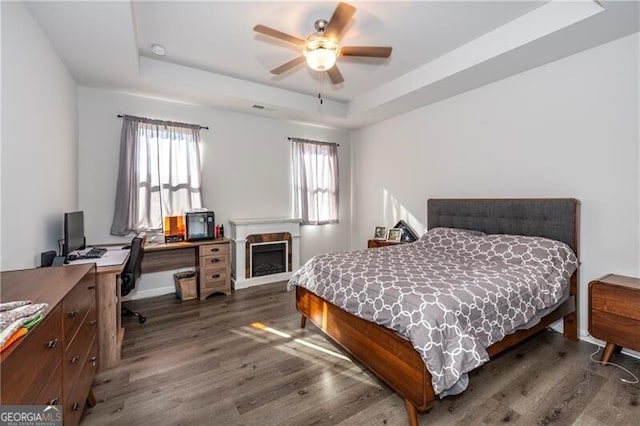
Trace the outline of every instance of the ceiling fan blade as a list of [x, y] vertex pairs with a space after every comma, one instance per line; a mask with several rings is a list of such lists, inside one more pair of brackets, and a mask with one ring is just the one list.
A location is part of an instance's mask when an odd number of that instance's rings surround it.
[[303, 39], [293, 36], [263, 25], [257, 25], [254, 27], [254, 31], [272, 37], [289, 42], [294, 44], [303, 45], [307, 42]]
[[356, 10], [354, 7], [346, 3], [339, 3], [330, 20], [324, 32], [324, 36], [335, 39], [337, 39], [340, 34], [349, 21], [352, 17]]
[[342, 75], [337, 66], [338, 65], [334, 65], [334, 66], [326, 71], [328, 74], [333, 85], [334, 84], [339, 84], [345, 81]]
[[270, 71], [273, 74], [280, 74], [304, 62], [306, 58], [304, 56], [300, 56]]
[[340, 55], [347, 56], [376, 57], [381, 58], [387, 58], [391, 55], [392, 49], [391, 47], [371, 46], [346, 46], [341, 48]]

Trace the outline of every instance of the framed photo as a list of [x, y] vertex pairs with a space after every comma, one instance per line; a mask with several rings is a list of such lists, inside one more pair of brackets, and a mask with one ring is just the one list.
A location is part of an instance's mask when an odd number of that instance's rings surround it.
[[393, 228], [398, 228], [402, 230], [401, 241], [406, 242], [411, 242], [415, 241], [420, 238], [415, 231], [403, 220], [400, 220]]
[[374, 239], [377, 240], [385, 240], [387, 236], [386, 227], [376, 226], [375, 228]]
[[400, 242], [401, 240], [402, 233], [402, 229], [398, 228], [391, 228], [388, 233], [387, 240], [387, 241], [391, 241]]

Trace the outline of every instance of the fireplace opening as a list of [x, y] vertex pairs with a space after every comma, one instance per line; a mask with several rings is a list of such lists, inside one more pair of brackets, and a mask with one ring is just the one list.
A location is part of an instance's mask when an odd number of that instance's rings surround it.
[[265, 243], [251, 244], [251, 276], [254, 277], [287, 272], [287, 242], [271, 242]]

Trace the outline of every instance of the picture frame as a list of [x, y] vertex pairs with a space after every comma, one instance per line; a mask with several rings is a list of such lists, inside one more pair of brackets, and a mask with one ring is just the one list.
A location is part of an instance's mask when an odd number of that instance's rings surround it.
[[387, 236], [387, 231], [386, 227], [382, 226], [377, 226], [375, 227], [374, 238], [376, 240], [386, 240]]
[[403, 220], [400, 220], [393, 228], [398, 228], [402, 230], [401, 239], [402, 242], [413, 242], [419, 239], [419, 237], [415, 231]]
[[401, 242], [402, 233], [402, 229], [400, 228], [390, 228], [388, 232], [387, 239], [387, 241], [397, 242]]

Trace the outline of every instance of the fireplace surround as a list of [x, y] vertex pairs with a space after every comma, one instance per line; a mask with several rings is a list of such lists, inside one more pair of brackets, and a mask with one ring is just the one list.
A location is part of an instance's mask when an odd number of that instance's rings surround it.
[[[234, 219], [229, 221], [230, 225], [229, 237], [231, 242], [232, 281], [236, 289], [285, 280], [289, 279], [292, 273], [300, 267], [300, 220], [285, 218], [270, 218], [266, 219]], [[259, 256], [267, 256], [267, 265], [262, 265], [261, 269], [257, 274], [253, 267], [253, 262], [256, 250]], [[271, 263], [284, 263], [284, 265], [275, 266]], [[280, 254], [276, 254], [276, 250], [280, 250]]]

